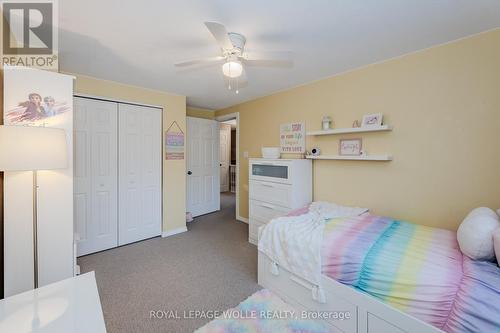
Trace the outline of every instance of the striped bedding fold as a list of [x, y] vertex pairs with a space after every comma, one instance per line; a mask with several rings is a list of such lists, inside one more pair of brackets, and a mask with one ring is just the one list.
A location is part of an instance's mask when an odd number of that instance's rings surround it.
[[[398, 221], [388, 218], [369, 215], [326, 220], [321, 251], [322, 261], [322, 273], [333, 279], [379, 299], [398, 309], [448, 332], [500, 332], [500, 270], [495, 263], [475, 262], [462, 255], [459, 249], [455, 232]], [[485, 300], [492, 300], [488, 304]]]

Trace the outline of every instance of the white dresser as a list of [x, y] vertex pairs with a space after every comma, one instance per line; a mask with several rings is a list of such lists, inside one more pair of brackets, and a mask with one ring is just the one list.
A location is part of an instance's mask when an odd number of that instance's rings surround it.
[[0, 332], [33, 333], [106, 333], [106, 329], [94, 272], [88, 273], [56, 282], [33, 290], [28, 291], [0, 300]]
[[304, 206], [312, 201], [312, 161], [304, 159], [250, 159], [249, 164], [249, 242], [256, 245], [258, 241], [258, 230], [260, 226], [264, 225], [274, 218], [288, 214], [290, 211]]

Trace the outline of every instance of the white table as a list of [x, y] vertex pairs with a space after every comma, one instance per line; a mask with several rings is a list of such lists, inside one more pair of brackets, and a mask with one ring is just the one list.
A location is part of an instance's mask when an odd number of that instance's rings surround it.
[[94, 271], [82, 275], [64, 280], [33, 290], [9, 297], [0, 301], [0, 332], [32, 332], [69, 333], [73, 332], [90, 333], [97, 333], [106, 332]]

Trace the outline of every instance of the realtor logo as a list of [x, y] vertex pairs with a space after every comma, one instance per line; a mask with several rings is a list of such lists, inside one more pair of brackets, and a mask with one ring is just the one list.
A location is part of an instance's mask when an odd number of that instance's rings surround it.
[[16, 66], [21, 66], [34, 67], [58, 71], [57, 41], [57, 5], [56, 0], [32, 1], [7, 0], [1, 2], [2, 18], [2, 31], [1, 35], [2, 39], [1, 45], [2, 49], [2, 64], [6, 64]]

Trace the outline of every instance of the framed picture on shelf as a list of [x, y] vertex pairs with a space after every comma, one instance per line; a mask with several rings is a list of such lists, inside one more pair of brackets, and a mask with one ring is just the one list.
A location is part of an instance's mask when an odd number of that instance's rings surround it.
[[382, 124], [383, 117], [382, 113], [377, 113], [373, 114], [363, 115], [362, 123], [361, 127], [372, 127], [381, 126]]
[[362, 149], [362, 140], [361, 138], [358, 138], [354, 139], [340, 139], [339, 142], [339, 155], [342, 156], [357, 156], [361, 155]]

